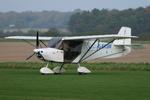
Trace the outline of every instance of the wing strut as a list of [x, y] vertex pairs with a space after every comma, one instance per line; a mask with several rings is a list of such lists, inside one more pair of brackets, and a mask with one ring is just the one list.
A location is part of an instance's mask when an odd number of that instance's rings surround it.
[[93, 46], [98, 40], [97, 38], [88, 49], [81, 58], [78, 62], [79, 64], [82, 60], [86, 55]]
[[46, 48], [47, 46], [41, 39], [40, 41]]
[[85, 60], [97, 52], [101, 50], [107, 46], [115, 40], [115, 39], [109, 42], [105, 45], [95, 51], [83, 59], [82, 60], [82, 61]]

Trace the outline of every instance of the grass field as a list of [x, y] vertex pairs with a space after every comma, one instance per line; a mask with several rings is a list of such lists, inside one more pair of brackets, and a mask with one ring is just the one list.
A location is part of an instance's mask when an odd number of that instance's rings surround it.
[[44, 75], [44, 76], [39, 74], [39, 67], [46, 64], [32, 63], [0, 63], [0, 100], [150, 100], [150, 64], [126, 64], [106, 63], [98, 64], [100, 63], [94, 64], [88, 64], [86, 63], [81, 65], [89, 66], [87, 67], [91, 69], [93, 73], [86, 75], [78, 75], [74, 66], [75, 65], [68, 65], [64, 66], [67, 68], [67, 73], [65, 73], [61, 75]]

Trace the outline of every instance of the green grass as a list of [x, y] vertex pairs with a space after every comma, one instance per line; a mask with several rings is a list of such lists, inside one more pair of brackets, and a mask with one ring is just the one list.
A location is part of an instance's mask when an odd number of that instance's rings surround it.
[[[81, 63], [81, 66], [85, 66], [94, 71], [114, 71], [112, 70], [117, 71], [150, 71], [150, 64], [148, 63]], [[0, 62], [0, 68], [12, 68], [16, 69], [14, 68], [21, 69], [38, 69], [42, 67], [46, 66], [46, 63], [42, 63], [26, 62]], [[75, 67], [76, 69], [77, 65], [71, 64], [65, 64], [64, 67], [68, 70], [76, 70]], [[61, 64], [49, 64], [49, 67], [52, 68], [55, 66], [59, 65]]]
[[[93, 73], [85, 75], [78, 75], [74, 66], [75, 65], [66, 65], [67, 69], [67, 73], [65, 73], [61, 75], [40, 75], [39, 72], [39, 68], [44, 65], [46, 64], [32, 63], [0, 63], [0, 100], [150, 100], [150, 74], [149, 70], [150, 64], [114, 64], [116, 63], [89, 64], [85, 63], [81, 65], [88, 66], [93, 72]], [[107, 67], [106, 70], [102, 68]], [[141, 68], [135, 68], [136, 66]], [[122, 69], [121, 66], [125, 68]]]

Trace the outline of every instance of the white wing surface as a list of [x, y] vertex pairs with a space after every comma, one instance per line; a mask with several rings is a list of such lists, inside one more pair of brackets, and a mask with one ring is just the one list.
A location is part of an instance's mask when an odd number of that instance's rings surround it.
[[[114, 39], [119, 39], [134, 38], [138, 38], [135, 36], [130, 36], [116, 35], [93, 35], [89, 36], [78, 36], [66, 37], [62, 37], [62, 40], [82, 40], [97, 39], [107, 39], [105, 40]], [[8, 36], [10, 37], [5, 37], [5, 39], [10, 39], [25, 40], [36, 40], [36, 37], [32, 36]], [[39, 40], [49, 40], [53, 38], [54, 37], [39, 37]]]
[[[124, 39], [137, 38], [137, 36], [131, 36], [131, 28], [127, 27], [121, 27], [120, 32], [119, 30], [118, 34], [108, 35], [96, 35], [82, 36], [78, 36], [66, 37], [62, 37], [62, 40], [84, 40], [97, 39], [112, 40], [120, 39]], [[16, 39], [23, 40], [21, 39], [28, 40], [36, 40], [36, 37], [32, 36], [8, 36], [10, 37], [5, 37], [5, 39]], [[53, 38], [54, 37], [39, 37], [39, 40], [49, 40]]]
[[[5, 37], [5, 39], [10, 39], [23, 40], [36, 40], [36, 37], [34, 36], [8, 36], [10, 37]], [[48, 40], [52, 39], [52, 37], [39, 37], [39, 40]]]
[[83, 40], [96, 39], [104, 39], [108, 40], [113, 39], [111, 40], [116, 39], [120, 39], [133, 38], [138, 38], [135, 36], [131, 36], [117, 35], [93, 35], [89, 36], [81, 36], [67, 37], [63, 37], [62, 40]]

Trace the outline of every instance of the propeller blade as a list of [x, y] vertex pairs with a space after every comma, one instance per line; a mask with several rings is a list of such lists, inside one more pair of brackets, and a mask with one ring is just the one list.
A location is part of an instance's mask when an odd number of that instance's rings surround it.
[[36, 54], [34, 52], [33, 54], [26, 58], [26, 60], [28, 60]]
[[36, 48], [39, 48], [39, 32], [37, 30], [36, 41]]

